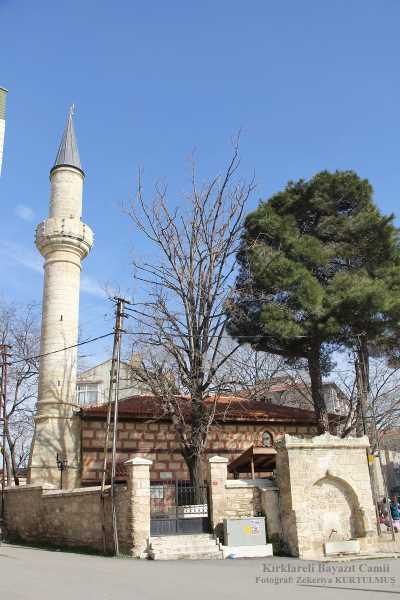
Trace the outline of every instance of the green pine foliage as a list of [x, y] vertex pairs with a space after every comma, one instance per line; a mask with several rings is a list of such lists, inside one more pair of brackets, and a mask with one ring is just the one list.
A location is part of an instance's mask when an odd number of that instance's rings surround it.
[[240, 269], [233, 298], [227, 303], [228, 329], [232, 336], [243, 343], [250, 343], [256, 349], [280, 355], [292, 362], [303, 358], [307, 361], [310, 374], [312, 394], [320, 431], [328, 430], [329, 424], [322, 394], [322, 375], [329, 371], [332, 351], [342, 346], [352, 346], [355, 335], [363, 335], [372, 343], [379, 342], [380, 348], [398, 338], [400, 315], [400, 256], [398, 232], [393, 223], [393, 216], [382, 216], [372, 200], [372, 188], [369, 182], [351, 171], [329, 173], [324, 170], [308, 181], [289, 182], [285, 189], [264, 202], [246, 218], [242, 242], [238, 255]]

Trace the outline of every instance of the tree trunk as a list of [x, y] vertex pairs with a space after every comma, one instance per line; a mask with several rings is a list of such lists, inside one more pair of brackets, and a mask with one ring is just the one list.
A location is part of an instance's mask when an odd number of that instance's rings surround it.
[[15, 457], [15, 445], [12, 440], [10, 434], [8, 423], [8, 417], [7, 417], [4, 424], [7, 441], [9, 449], [10, 465], [10, 482], [11, 480], [11, 470], [14, 481], [15, 486], [19, 486], [19, 482], [18, 471], [17, 465]]
[[205, 502], [204, 476], [203, 472], [202, 455], [193, 455], [190, 459], [186, 461], [188, 466], [191, 481], [193, 488], [194, 504], [204, 504]]
[[200, 383], [192, 393], [191, 402], [191, 454], [187, 462], [191, 480], [194, 490], [194, 500], [196, 504], [203, 504], [204, 480], [202, 458], [202, 453], [204, 441], [204, 432], [206, 427], [204, 411], [205, 411], [203, 394], [200, 389]]
[[368, 413], [369, 407], [368, 402], [369, 380], [369, 354], [367, 340], [363, 337], [362, 337], [357, 347], [357, 359], [355, 364], [357, 389], [358, 403], [357, 436], [367, 435], [372, 436], [371, 425], [368, 420]]
[[11, 467], [10, 462], [9, 455], [5, 448], [3, 448], [3, 470], [5, 467], [5, 472], [6, 476], [5, 478], [7, 486], [11, 486], [11, 481], [12, 477], [11, 472]]
[[360, 365], [359, 358], [355, 362], [356, 387], [357, 391], [357, 398], [356, 421], [356, 437], [363, 437], [366, 433], [365, 408], [364, 387], [362, 373]]
[[317, 421], [318, 433], [324, 433], [329, 431], [329, 421], [322, 390], [321, 360], [320, 355], [320, 344], [316, 344], [312, 349], [308, 357], [308, 365], [311, 382], [311, 386], [312, 398]]

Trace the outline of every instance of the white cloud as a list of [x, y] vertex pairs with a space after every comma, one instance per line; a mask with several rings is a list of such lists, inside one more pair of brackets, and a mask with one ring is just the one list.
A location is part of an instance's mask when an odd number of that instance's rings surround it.
[[15, 262], [31, 270], [43, 274], [43, 258], [37, 253], [30, 249], [26, 249], [21, 245], [17, 243], [5, 240], [0, 240], [0, 255], [9, 262]]
[[[3, 263], [14, 264], [16, 263], [25, 268], [38, 273], [43, 274], [43, 260], [37, 251], [25, 247], [17, 243], [5, 240], [0, 240], [0, 255]], [[81, 292], [104, 299], [106, 297], [106, 293], [97, 280], [82, 272], [81, 281]], [[15, 277], [19, 277], [16, 273]]]
[[34, 212], [29, 206], [22, 204], [16, 206], [15, 211], [16, 215], [23, 220], [30, 222], [32, 221], [34, 216]]
[[81, 279], [81, 291], [85, 293], [90, 294], [94, 296], [100, 297], [104, 299], [106, 297], [106, 293], [97, 280], [94, 279], [88, 275], [82, 272]]

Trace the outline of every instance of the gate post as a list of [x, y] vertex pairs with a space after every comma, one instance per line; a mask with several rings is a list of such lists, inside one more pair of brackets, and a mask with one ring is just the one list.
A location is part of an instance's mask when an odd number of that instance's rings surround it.
[[150, 537], [150, 467], [153, 461], [140, 457], [136, 457], [124, 462], [128, 475], [128, 500], [129, 504], [128, 511], [128, 527], [130, 530], [130, 537], [132, 541], [131, 555], [136, 558], [143, 558], [146, 550], [148, 538]]
[[227, 467], [228, 459], [220, 456], [214, 456], [209, 459], [209, 485], [210, 507], [211, 516], [210, 520], [213, 532], [218, 536], [221, 534], [222, 522], [225, 515], [226, 505], [226, 494], [225, 483], [227, 479]]

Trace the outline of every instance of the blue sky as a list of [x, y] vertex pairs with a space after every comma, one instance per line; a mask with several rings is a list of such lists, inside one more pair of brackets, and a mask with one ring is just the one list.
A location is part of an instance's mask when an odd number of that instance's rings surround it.
[[[75, 122], [82, 162], [86, 175], [83, 218], [95, 231], [95, 247], [85, 263], [81, 300], [81, 326], [84, 335], [98, 335], [109, 330], [111, 309], [101, 290], [105, 284], [117, 286], [126, 293], [132, 289], [131, 259], [151, 251], [120, 208], [133, 197], [138, 167], [143, 167], [147, 193], [159, 178], [168, 181], [171, 203], [178, 203], [189, 182], [188, 156], [194, 149], [202, 179], [217, 173], [230, 155], [230, 139], [241, 128], [242, 175], [249, 178], [255, 171], [258, 188], [248, 209], [285, 185], [288, 179], [307, 178], [322, 169], [355, 169], [361, 176], [368, 177], [374, 187], [376, 201], [383, 212], [397, 212], [397, 191], [400, 187], [400, 3], [396, 0], [329, 0], [285, 0], [157, 2], [86, 0], [33, 1], [0, 0], [1, 45], [0, 58], [0, 84], [9, 90], [3, 175], [0, 181], [1, 236], [0, 241], [0, 296], [16, 303], [40, 301], [42, 285], [41, 260], [33, 243], [35, 225], [47, 216], [49, 193], [48, 173], [54, 160], [70, 103], [77, 106]], [[108, 350], [105, 342], [90, 351], [92, 361]]]

